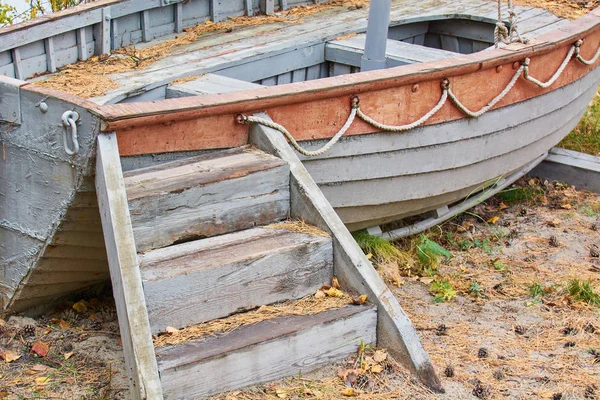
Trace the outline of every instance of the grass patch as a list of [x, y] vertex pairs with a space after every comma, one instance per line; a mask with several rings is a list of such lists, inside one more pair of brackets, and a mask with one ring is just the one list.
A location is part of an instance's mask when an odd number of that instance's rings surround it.
[[528, 185], [526, 186], [513, 187], [501, 191], [495, 196], [497, 196], [507, 203], [514, 203], [534, 200], [538, 199], [544, 195], [543, 190], [539, 187], [535, 185]]
[[592, 305], [596, 306], [600, 306], [600, 296], [595, 292], [593, 283], [589, 280], [584, 281], [574, 278], [569, 281], [567, 285], [567, 289], [569, 297], [574, 300], [586, 303]]
[[437, 280], [432, 283], [429, 289], [431, 293], [434, 297], [434, 302], [439, 303], [446, 302], [451, 300], [455, 297], [457, 293], [453, 286], [448, 280], [443, 279], [441, 280]]
[[416, 246], [416, 250], [417, 256], [422, 266], [426, 269], [437, 270], [440, 264], [442, 259], [449, 260], [451, 257], [451, 253], [436, 242], [421, 234], [419, 243]]
[[528, 291], [531, 298], [538, 300], [542, 298], [547, 292], [547, 291], [539, 282], [533, 284], [528, 287]]
[[596, 95], [579, 123], [574, 130], [559, 143], [558, 146], [564, 148], [589, 154], [596, 156], [600, 156], [600, 97]]

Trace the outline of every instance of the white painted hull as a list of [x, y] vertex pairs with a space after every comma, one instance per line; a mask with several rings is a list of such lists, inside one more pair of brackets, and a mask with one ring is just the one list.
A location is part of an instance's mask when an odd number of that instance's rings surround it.
[[[385, 133], [344, 138], [330, 152], [315, 158], [302, 157], [304, 164], [344, 222], [353, 230], [380, 224], [433, 210], [454, 203], [485, 188], [527, 165], [554, 146], [575, 127], [595, 93], [599, 82], [599, 72], [595, 70], [580, 80], [542, 96], [490, 112], [477, 119], [466, 119], [419, 128], [407, 133]], [[316, 149], [323, 145], [324, 141], [302, 142], [305, 148]]]

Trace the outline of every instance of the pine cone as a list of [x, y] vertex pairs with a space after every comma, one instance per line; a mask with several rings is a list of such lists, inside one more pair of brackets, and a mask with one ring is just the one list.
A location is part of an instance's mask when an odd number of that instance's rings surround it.
[[90, 328], [93, 330], [101, 330], [102, 328], [102, 322], [98, 320], [94, 319], [91, 319], [90, 322]]
[[34, 325], [27, 325], [23, 327], [20, 332], [21, 336], [26, 337], [35, 336], [36, 332], [36, 329]]
[[455, 373], [454, 368], [450, 365], [449, 365], [445, 368], [444, 372], [445, 376], [449, 378], [450, 378], [454, 377]]
[[590, 256], [592, 257], [596, 257], [596, 258], [600, 257], [600, 251], [597, 245], [593, 244], [590, 248]]
[[436, 334], [439, 336], [445, 335], [447, 332], [447, 326], [443, 324], [441, 324], [436, 327]]
[[593, 231], [598, 231], [598, 224], [594, 223], [590, 226], [590, 229]]
[[481, 399], [487, 399], [490, 395], [490, 389], [486, 386], [480, 383], [476, 384], [473, 390], [473, 395], [478, 398]]
[[559, 247], [560, 245], [560, 243], [557, 237], [553, 235], [552, 235], [549, 240], [549, 242], [550, 246], [555, 247]]
[[503, 380], [505, 377], [505, 375], [502, 369], [498, 369], [494, 371], [493, 376], [495, 379], [499, 380]]
[[487, 349], [483, 347], [479, 349], [478, 354], [478, 358], [487, 358], [489, 355], [489, 353]]
[[560, 393], [554, 393], [552, 397], [552, 400], [562, 400], [563, 396], [563, 394], [559, 392]]
[[523, 335], [525, 334], [527, 330], [526, 327], [525, 327], [521, 325], [518, 325], [514, 327], [514, 331], [516, 334]]

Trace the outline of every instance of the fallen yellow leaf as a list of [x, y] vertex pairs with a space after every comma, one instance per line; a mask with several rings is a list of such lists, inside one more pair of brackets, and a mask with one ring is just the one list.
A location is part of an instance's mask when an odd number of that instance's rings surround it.
[[64, 360], [68, 360], [71, 357], [73, 356], [74, 352], [66, 352], [68, 353], [64, 353], [63, 356], [66, 359]]
[[374, 365], [370, 367], [372, 372], [378, 374], [376, 373], [381, 373], [383, 371], [383, 367], [381, 365], [377, 364]]
[[500, 218], [497, 216], [493, 216], [495, 217], [490, 218], [487, 222], [491, 224], [496, 224], [496, 223]]
[[81, 300], [81, 301], [74, 303], [72, 307], [74, 310], [80, 313], [86, 312], [87, 310], [87, 305], [86, 305], [84, 300]]
[[560, 208], [568, 210], [572, 209], [572, 205], [570, 204], [565, 204], [560, 206], [562, 207]]
[[287, 392], [281, 389], [276, 389], [276, 393], [277, 397], [282, 398], [286, 398], [287, 396]]
[[383, 350], [377, 350], [374, 355], [373, 358], [375, 361], [375, 362], [380, 363], [387, 359], [387, 352]]
[[353, 388], [347, 388], [341, 392], [339, 393], [343, 396], [350, 397], [356, 396], [356, 394]]
[[370, 260], [373, 256], [373, 255], [372, 253], [368, 253], [367, 255], [366, 253], [366, 258]]
[[322, 299], [326, 297], [326, 295], [324, 291], [320, 290], [318, 290], [315, 294], [315, 298], [320, 299]]
[[505, 209], [509, 207], [505, 204], [506, 203], [501, 202], [498, 207], [499, 212], [500, 211]]
[[353, 304], [357, 305], [361, 305], [365, 303], [367, 300], [367, 295], [363, 294], [364, 295], [360, 295], [358, 298], [354, 298], [353, 300]]
[[0, 353], [0, 357], [2, 358], [8, 363], [18, 360], [20, 357], [21, 359], [21, 355], [14, 351], [8, 350], [7, 350], [2, 353]]
[[38, 385], [42, 385], [47, 383], [50, 382], [51, 379], [50, 378], [46, 376], [41, 376], [43, 377], [39, 377], [35, 378], [35, 383]]
[[169, 326], [166, 328], [166, 332], [170, 334], [175, 334], [179, 333], [179, 329], [178, 329], [174, 327]]
[[333, 287], [329, 288], [326, 293], [328, 297], [341, 297], [343, 296], [343, 292], [340, 290]]

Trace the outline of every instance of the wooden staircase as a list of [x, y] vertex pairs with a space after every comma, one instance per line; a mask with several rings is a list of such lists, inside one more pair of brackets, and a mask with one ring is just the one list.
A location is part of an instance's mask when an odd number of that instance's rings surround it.
[[198, 338], [154, 348], [152, 335], [163, 333], [170, 327], [181, 329], [212, 320], [224, 318], [266, 305], [311, 295], [332, 280], [334, 254], [331, 236], [314, 228], [314, 233], [291, 229], [292, 224], [279, 222], [290, 218], [290, 168], [284, 160], [247, 146], [216, 152], [122, 173], [115, 134], [99, 137], [97, 165], [97, 189], [125, 355], [130, 374], [134, 397], [152, 399], [189, 399], [203, 398], [225, 391], [305, 372], [354, 353], [361, 342], [376, 343], [377, 309], [371, 305], [349, 305], [308, 315], [287, 315], [241, 327], [227, 334]]

